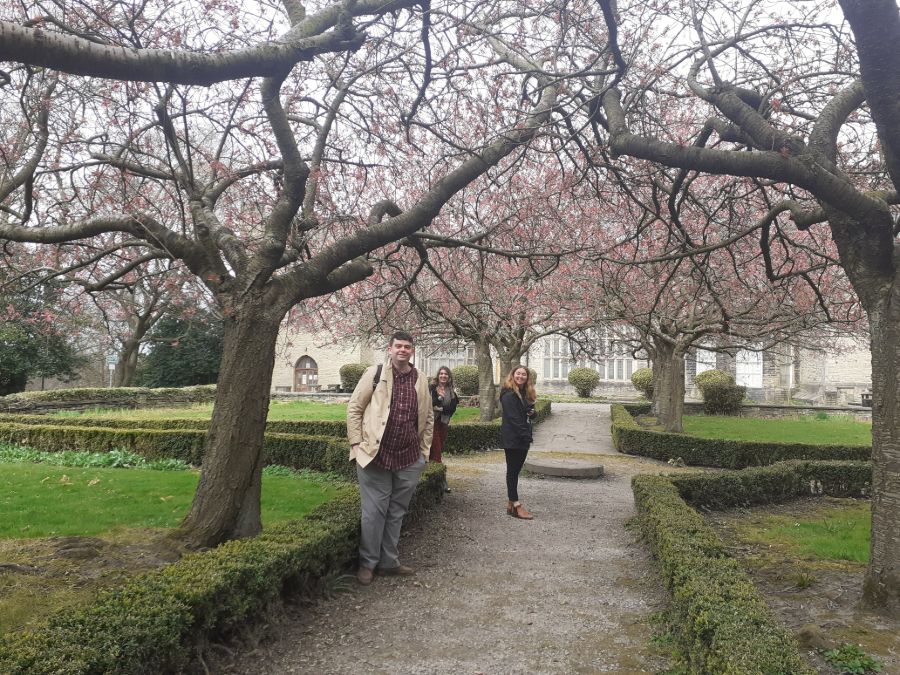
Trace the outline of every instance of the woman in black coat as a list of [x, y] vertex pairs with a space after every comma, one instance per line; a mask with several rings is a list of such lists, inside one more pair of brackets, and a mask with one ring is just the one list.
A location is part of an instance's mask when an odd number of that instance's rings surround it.
[[512, 369], [504, 382], [500, 396], [500, 402], [502, 409], [501, 438], [506, 458], [507, 469], [506, 476], [508, 499], [507, 514], [522, 519], [530, 520], [534, 517], [523, 507], [518, 496], [518, 479], [532, 441], [531, 419], [536, 415], [534, 405], [536, 398], [535, 388], [530, 381], [528, 369], [522, 365]]

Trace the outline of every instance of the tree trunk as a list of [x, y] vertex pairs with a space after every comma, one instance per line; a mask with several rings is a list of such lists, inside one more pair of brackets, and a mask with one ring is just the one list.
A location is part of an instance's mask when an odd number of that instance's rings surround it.
[[119, 351], [119, 360], [115, 368], [113, 375], [113, 387], [128, 387], [133, 386], [137, 365], [140, 341], [130, 338], [124, 342], [123, 348]]
[[873, 463], [871, 557], [864, 584], [864, 598], [871, 605], [883, 608], [896, 617], [900, 612], [900, 398], [897, 393], [900, 388], [900, 291], [896, 282], [885, 289], [877, 304], [867, 307], [870, 325], [873, 406], [872, 417]]
[[524, 350], [520, 349], [499, 351], [500, 375], [500, 383], [504, 382], [511, 370], [515, 367], [522, 364], [522, 357], [524, 354]]
[[479, 381], [479, 397], [480, 421], [491, 421], [494, 417], [496, 406], [496, 388], [493, 377], [493, 361], [490, 351], [490, 345], [484, 340], [475, 340], [475, 347]]
[[249, 306], [227, 318], [224, 325], [224, 346], [212, 418], [207, 438], [200, 480], [190, 511], [182, 525], [186, 538], [190, 544], [200, 547], [214, 546], [225, 540], [255, 535], [261, 531], [260, 509], [261, 475], [264, 459], [262, 453], [280, 317], [273, 317], [271, 307], [268, 312]]
[[654, 388], [655, 410], [659, 423], [663, 425], [667, 432], [679, 433], [683, 431], [682, 421], [684, 406], [685, 383], [684, 372], [685, 367], [683, 351], [677, 347], [660, 340], [656, 346], [656, 355], [657, 359], [654, 363]]

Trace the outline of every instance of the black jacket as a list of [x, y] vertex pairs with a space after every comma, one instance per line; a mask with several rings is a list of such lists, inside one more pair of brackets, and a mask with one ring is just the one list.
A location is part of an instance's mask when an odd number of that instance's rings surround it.
[[534, 407], [524, 402], [513, 390], [503, 388], [501, 392], [500, 399], [502, 410], [501, 435], [501, 444], [504, 449], [511, 449], [528, 450], [532, 441], [532, 430], [528, 415], [528, 409]]
[[455, 412], [459, 402], [459, 398], [454, 391], [453, 395], [449, 402], [445, 400], [442, 402], [437, 392], [437, 388], [433, 385], [429, 385], [429, 387], [431, 392], [433, 408], [442, 407], [442, 411], [435, 410], [435, 421], [440, 420], [442, 415], [446, 415], [449, 419]]

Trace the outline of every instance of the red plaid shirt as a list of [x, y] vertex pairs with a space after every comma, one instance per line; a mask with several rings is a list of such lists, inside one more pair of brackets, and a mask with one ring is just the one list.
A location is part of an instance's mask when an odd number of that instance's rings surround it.
[[418, 431], [418, 418], [419, 412], [418, 399], [415, 387], [418, 375], [417, 370], [413, 368], [405, 374], [399, 373], [397, 369], [392, 367], [393, 385], [390, 409], [379, 451], [373, 461], [377, 466], [390, 471], [397, 471], [409, 467], [417, 461], [420, 455]]

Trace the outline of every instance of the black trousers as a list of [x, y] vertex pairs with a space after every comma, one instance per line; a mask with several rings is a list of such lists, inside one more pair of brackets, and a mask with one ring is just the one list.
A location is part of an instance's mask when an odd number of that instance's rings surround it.
[[508, 500], [513, 501], [518, 501], [518, 481], [520, 472], [526, 460], [528, 452], [528, 448], [522, 449], [505, 449], [506, 464], [507, 468], [506, 477]]

